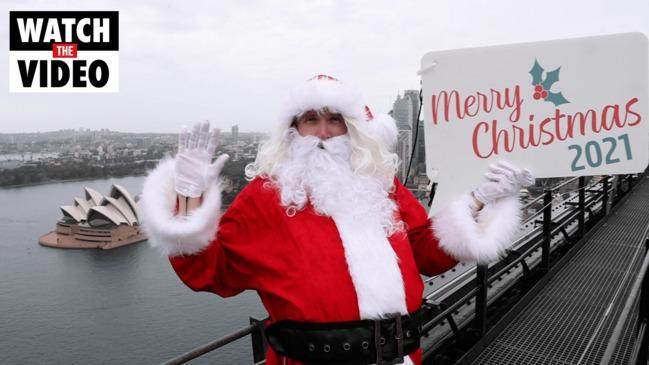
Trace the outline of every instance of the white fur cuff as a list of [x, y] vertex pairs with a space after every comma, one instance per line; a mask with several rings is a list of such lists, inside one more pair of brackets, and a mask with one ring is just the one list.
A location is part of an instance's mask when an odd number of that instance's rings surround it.
[[176, 193], [174, 189], [174, 159], [163, 160], [149, 175], [144, 182], [140, 205], [144, 216], [143, 227], [148, 236], [150, 244], [169, 256], [194, 254], [207, 247], [214, 237], [217, 231], [221, 205], [221, 185], [217, 183], [207, 189], [203, 196], [203, 201], [200, 207], [193, 211], [191, 215], [183, 216], [176, 215]]
[[513, 242], [520, 230], [521, 210], [521, 203], [516, 196], [501, 199], [491, 204], [486, 205], [474, 218], [471, 206], [473, 198], [468, 193], [459, 199], [450, 203], [436, 214], [433, 220], [433, 229], [443, 250], [456, 259], [462, 261], [477, 261], [482, 264], [498, 259]]

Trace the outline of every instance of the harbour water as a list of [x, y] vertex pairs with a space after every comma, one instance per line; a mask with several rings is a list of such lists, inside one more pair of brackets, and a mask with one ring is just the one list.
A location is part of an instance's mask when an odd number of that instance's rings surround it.
[[[106, 195], [112, 182], [124, 185], [134, 196], [141, 191], [142, 176], [122, 178], [60, 183], [0, 190], [0, 364], [157, 364], [249, 324], [248, 317], [265, 318], [265, 313], [255, 292], [246, 292], [234, 298], [223, 299], [210, 293], [194, 293], [179, 281], [165, 258], [149, 247], [146, 242], [107, 251], [95, 250], [66, 250], [41, 247], [37, 242], [39, 236], [53, 229], [55, 222], [61, 215], [58, 206], [72, 204], [74, 197], [83, 197], [83, 186], [89, 186]], [[236, 364], [252, 362], [250, 339], [246, 337], [224, 348], [191, 362], [191, 364]]]

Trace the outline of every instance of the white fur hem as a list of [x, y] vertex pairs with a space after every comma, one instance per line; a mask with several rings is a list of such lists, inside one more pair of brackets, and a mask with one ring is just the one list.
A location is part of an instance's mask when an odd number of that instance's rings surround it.
[[160, 250], [163, 254], [171, 256], [180, 255], [188, 255], [196, 253], [207, 247], [214, 237], [217, 231], [221, 205], [221, 187], [217, 182], [204, 193], [202, 205], [187, 216], [179, 216], [175, 214], [176, 206], [176, 193], [174, 189], [174, 159], [168, 159], [162, 161], [148, 176], [144, 183], [140, 205], [144, 216], [143, 227], [148, 236], [150, 245]]
[[460, 261], [476, 261], [480, 263], [487, 263], [498, 259], [513, 242], [520, 230], [521, 212], [521, 203], [516, 196], [501, 199], [491, 204], [486, 205], [478, 214], [475, 219], [472, 214], [471, 204], [473, 198], [467, 193], [459, 199], [449, 204], [437, 213], [433, 219], [433, 229], [440, 243], [440, 247], [447, 253]]

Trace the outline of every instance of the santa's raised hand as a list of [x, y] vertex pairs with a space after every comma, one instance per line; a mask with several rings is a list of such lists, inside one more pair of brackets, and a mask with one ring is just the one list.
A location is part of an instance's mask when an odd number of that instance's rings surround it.
[[194, 124], [190, 132], [185, 126], [179, 135], [178, 151], [175, 158], [174, 178], [175, 186], [175, 191], [182, 196], [193, 198], [200, 197], [205, 190], [216, 180], [229, 156], [226, 154], [219, 156], [213, 164], [212, 158], [220, 140], [220, 131], [215, 128], [210, 131], [210, 125], [208, 121], [204, 122]]

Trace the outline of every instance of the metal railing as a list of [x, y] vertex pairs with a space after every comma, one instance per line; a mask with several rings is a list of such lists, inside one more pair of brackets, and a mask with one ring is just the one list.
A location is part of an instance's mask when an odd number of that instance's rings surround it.
[[[465, 353], [467, 348], [482, 342], [487, 344], [486, 334], [503, 313], [489, 313], [489, 306], [500, 298], [511, 288], [523, 282], [547, 280], [547, 274], [562, 255], [557, 252], [566, 252], [586, 236], [587, 230], [608, 213], [608, 207], [612, 197], [615, 203], [629, 190], [633, 182], [631, 176], [616, 177], [619, 181], [627, 183], [627, 189], [617, 189], [618, 195], [611, 196], [611, 177], [604, 176], [586, 185], [583, 177], [567, 180], [547, 190], [540, 196], [526, 204], [525, 209], [537, 204], [542, 204], [538, 211], [527, 219], [524, 224], [532, 222], [541, 226], [521, 236], [514, 244], [506, 257], [493, 265], [478, 265], [455, 278], [444, 286], [452, 286], [454, 291], [440, 302], [431, 302], [438, 309], [424, 326], [424, 332], [429, 333], [433, 332], [433, 339], [424, 353], [424, 360], [431, 357], [448, 360], [448, 353], [454, 351], [444, 351], [445, 344], [452, 343], [454, 347], [459, 343], [464, 343], [460, 347]], [[578, 179], [578, 187], [570, 193], [569, 197], [560, 201], [552, 201], [555, 192]], [[558, 206], [574, 207], [553, 215], [553, 207]], [[429, 301], [436, 296], [437, 291], [426, 296]], [[510, 273], [519, 270], [517, 275]], [[588, 220], [584, 219], [588, 212]]]
[[[524, 280], [531, 276], [534, 270], [547, 273], [551, 266], [551, 254], [558, 248], [552, 246], [552, 240], [555, 235], [562, 235], [568, 244], [574, 243], [585, 236], [589, 224], [607, 214], [610, 197], [610, 176], [604, 176], [585, 185], [585, 177], [577, 177], [563, 181], [550, 189], [545, 190], [543, 194], [527, 203], [522, 209], [527, 210], [542, 201], [542, 205], [538, 211], [526, 219], [523, 224], [533, 222], [540, 225], [541, 230], [535, 229], [522, 236], [514, 242], [506, 257], [493, 265], [478, 265], [462, 274], [446, 285], [452, 287], [452, 293], [442, 302], [436, 303], [431, 300], [432, 293], [423, 298], [431, 305], [432, 311], [423, 316], [428, 319], [422, 329], [426, 335], [436, 326], [447, 323], [452, 333], [450, 337], [456, 340], [460, 338], [462, 329], [469, 326], [472, 333], [477, 334], [478, 341], [488, 332], [490, 320], [488, 313], [489, 303], [496, 299], [500, 293], [493, 293], [489, 298], [489, 287], [497, 280], [518, 266], [522, 268]], [[165, 362], [164, 364], [181, 364], [220, 348], [249, 335], [251, 336], [254, 364], [264, 364], [267, 345], [265, 338], [263, 321], [250, 318], [250, 325], [216, 340], [198, 347], [186, 353]], [[553, 194], [565, 186], [578, 180], [578, 188], [572, 191], [569, 197], [553, 204]], [[459, 324], [454, 317], [461, 307], [471, 303], [475, 299], [472, 317]], [[557, 204], [576, 207], [556, 217], [552, 217], [552, 207]], [[621, 181], [628, 183], [628, 189], [619, 189], [618, 193], [629, 193], [634, 179], [629, 175], [624, 177], [618, 176]], [[642, 300], [649, 307], [647, 280], [643, 281]], [[541, 247], [541, 259], [531, 263], [526, 261]], [[570, 236], [567, 227], [577, 220], [577, 227]], [[424, 359], [432, 355], [432, 351], [424, 351]], [[585, 219], [587, 211], [589, 219]], [[615, 197], [619, 200], [621, 194]], [[644, 336], [645, 342], [649, 336]]]
[[264, 322], [250, 317], [250, 325], [227, 335], [221, 338], [195, 348], [190, 351], [167, 361], [162, 365], [175, 365], [182, 364], [220, 348], [249, 335], [251, 336], [253, 355], [253, 359], [254, 365], [261, 364], [265, 364], [265, 354], [267, 346], [266, 340], [264, 334]]

